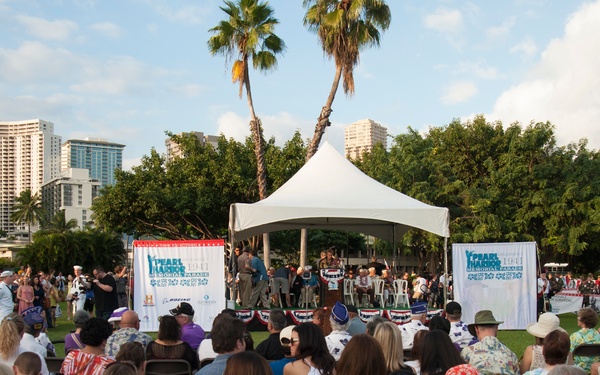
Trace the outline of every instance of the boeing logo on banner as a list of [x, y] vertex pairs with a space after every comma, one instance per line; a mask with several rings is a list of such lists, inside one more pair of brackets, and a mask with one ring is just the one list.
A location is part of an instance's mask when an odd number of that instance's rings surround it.
[[512, 257], [506, 258], [504, 264], [502, 260], [499, 258], [498, 253], [477, 253], [473, 251], [466, 250], [467, 267], [466, 268], [467, 272], [499, 271], [523, 271], [522, 259], [516, 259]]

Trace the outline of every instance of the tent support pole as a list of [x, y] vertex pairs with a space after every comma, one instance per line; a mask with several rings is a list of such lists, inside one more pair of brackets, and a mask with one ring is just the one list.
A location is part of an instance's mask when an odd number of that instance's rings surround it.
[[301, 239], [300, 248], [300, 267], [304, 268], [306, 264], [307, 258], [307, 229], [302, 227], [301, 232], [301, 236], [300, 241]]
[[449, 277], [448, 272], [448, 256], [447, 247], [448, 237], [444, 237], [444, 284], [443, 288], [444, 294], [444, 310], [447, 304], [448, 290]]

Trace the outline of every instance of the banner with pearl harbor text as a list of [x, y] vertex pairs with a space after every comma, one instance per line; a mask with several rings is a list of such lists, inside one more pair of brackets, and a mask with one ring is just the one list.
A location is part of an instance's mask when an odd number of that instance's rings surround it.
[[468, 324], [473, 323], [475, 314], [481, 310], [491, 310], [496, 321], [504, 321], [498, 329], [525, 329], [528, 324], [536, 321], [536, 242], [527, 242], [525, 243], [483, 243], [473, 244], [469, 243], [453, 244], [452, 248], [453, 280], [454, 299], [462, 305], [462, 320]]
[[159, 322], [158, 318], [163, 315], [170, 315], [169, 310], [175, 308], [182, 302], [190, 303], [194, 310], [194, 322], [202, 327], [206, 331], [210, 331], [214, 317], [225, 307], [224, 240], [146, 241], [134, 241], [134, 308], [140, 318], [140, 331], [153, 332], [158, 330]]

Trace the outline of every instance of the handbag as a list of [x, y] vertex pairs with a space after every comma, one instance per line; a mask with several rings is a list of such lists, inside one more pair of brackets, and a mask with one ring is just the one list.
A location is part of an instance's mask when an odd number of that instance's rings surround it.
[[42, 304], [44, 310], [52, 308], [51, 307], [51, 303], [50, 298], [46, 297], [44, 297]]
[[62, 315], [62, 311], [60, 307], [61, 306], [57, 304], [55, 311], [55, 317], [60, 318]]

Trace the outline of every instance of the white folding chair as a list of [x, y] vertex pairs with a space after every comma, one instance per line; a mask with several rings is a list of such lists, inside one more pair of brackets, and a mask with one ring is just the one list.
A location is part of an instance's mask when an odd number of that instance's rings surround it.
[[381, 306], [383, 309], [385, 307], [384, 290], [384, 288], [385, 280], [381, 279], [373, 279], [372, 284], [373, 284], [374, 292], [374, 300], [376, 300], [379, 298]]
[[348, 304], [354, 305], [354, 297], [353, 299], [354, 294], [354, 290], [353, 285], [354, 283], [352, 279], [344, 279], [343, 283], [343, 287], [344, 299], [345, 303]]
[[408, 284], [407, 280], [394, 280], [393, 286], [394, 288], [394, 307], [397, 307], [401, 303], [409, 308], [410, 308], [410, 304], [408, 296], [406, 291]]

